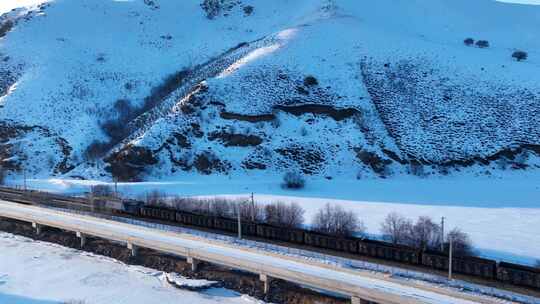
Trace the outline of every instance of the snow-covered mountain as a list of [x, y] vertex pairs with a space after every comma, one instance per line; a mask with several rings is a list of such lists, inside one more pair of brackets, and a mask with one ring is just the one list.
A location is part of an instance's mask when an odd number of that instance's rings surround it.
[[[16, 173], [24, 169], [34, 176], [68, 176], [108, 179], [111, 171], [123, 180], [155, 179], [186, 174], [243, 174], [247, 172], [278, 173], [294, 170], [322, 177], [364, 178], [406, 175], [456, 174], [460, 171], [497, 175], [512, 170], [539, 170], [540, 157], [540, 7], [483, 0], [385, 0], [369, 1], [347, 0], [125, 0], [54, 0], [30, 9], [15, 9], [0, 18], [0, 155], [5, 167]], [[466, 46], [465, 38], [489, 41], [489, 47]], [[529, 59], [520, 62], [511, 57], [515, 50], [527, 51]]]

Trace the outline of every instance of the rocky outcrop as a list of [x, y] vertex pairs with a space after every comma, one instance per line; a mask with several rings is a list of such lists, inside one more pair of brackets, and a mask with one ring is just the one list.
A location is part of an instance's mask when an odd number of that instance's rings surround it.
[[219, 140], [221, 142], [227, 147], [232, 147], [230, 146], [239, 147], [243, 147], [256, 146], [260, 145], [263, 141], [263, 139], [257, 136], [253, 135], [235, 134], [222, 131], [216, 131], [208, 134], [208, 139], [211, 141]]
[[319, 115], [324, 115], [328, 116], [337, 121], [340, 121], [345, 119], [350, 118], [359, 113], [359, 111], [355, 109], [351, 108], [338, 109], [331, 106], [326, 105], [312, 104], [302, 104], [304, 105], [288, 106], [279, 105], [274, 108], [291, 114], [296, 116], [300, 116], [309, 113]]
[[154, 156], [151, 150], [141, 147], [130, 145], [119, 151], [114, 153], [104, 160], [110, 165], [105, 169], [111, 173], [113, 177], [120, 181], [138, 181], [141, 179], [140, 174], [148, 167], [157, 164], [158, 160]]

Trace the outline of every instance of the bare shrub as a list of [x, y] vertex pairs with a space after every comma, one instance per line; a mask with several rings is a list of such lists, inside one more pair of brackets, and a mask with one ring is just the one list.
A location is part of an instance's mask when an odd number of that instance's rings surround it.
[[222, 5], [223, 5], [222, 1], [218, 0], [204, 0], [201, 6], [206, 13], [207, 18], [209, 19], [213, 19], [218, 16], [219, 16], [222, 10]]
[[409, 239], [409, 232], [412, 231], [412, 224], [411, 220], [407, 219], [401, 215], [397, 213], [393, 212], [393, 213], [388, 214], [384, 221], [381, 225], [381, 230], [384, 235], [384, 238], [390, 241], [394, 244], [406, 244]]
[[318, 80], [313, 76], [311, 75], [309, 75], [304, 78], [304, 85], [308, 87], [313, 86], [315, 86], [319, 84]]
[[254, 11], [254, 7], [250, 5], [243, 7], [244, 14], [247, 16], [250, 16], [253, 12]]
[[363, 224], [352, 211], [345, 211], [341, 206], [326, 204], [323, 208], [318, 211], [313, 221], [313, 229], [318, 232], [324, 233], [337, 236], [350, 236], [357, 232], [362, 233], [366, 230]]
[[489, 41], [485, 40], [480, 40], [476, 42], [476, 46], [480, 48], [486, 48], [490, 47], [490, 45]]
[[91, 187], [90, 192], [93, 196], [102, 197], [111, 197], [115, 195], [114, 191], [112, 187], [108, 185], [96, 185]]
[[449, 244], [450, 238], [452, 241], [453, 253], [457, 256], [474, 256], [474, 251], [471, 239], [466, 233], [457, 228], [455, 228], [448, 233], [448, 241], [445, 245], [445, 251], [448, 252], [449, 250]]
[[303, 126], [300, 131], [301, 136], [305, 137], [306, 136], [308, 135], [308, 131], [306, 127], [304, 126]]
[[518, 61], [522, 61], [527, 59], [528, 57], [528, 53], [524, 51], [515, 51], [512, 55], [512, 57], [516, 59]]
[[464, 44], [467, 46], [471, 46], [474, 45], [475, 41], [473, 38], [467, 38], [464, 40]]
[[276, 202], [269, 205], [265, 206], [265, 222], [269, 224], [274, 225], [290, 228], [299, 228], [303, 225], [304, 221], [304, 215], [305, 211], [296, 203], [287, 204], [283, 202]]
[[413, 226], [410, 232], [410, 241], [411, 245], [419, 249], [425, 250], [430, 249], [439, 249], [441, 240], [440, 239], [441, 227], [437, 224], [429, 217], [425, 216], [421, 216]]
[[104, 53], [101, 53], [96, 56], [96, 61], [102, 63], [106, 61], [106, 57]]
[[296, 172], [289, 172], [284, 175], [283, 180], [282, 187], [288, 189], [301, 189], [305, 187], [305, 180], [303, 176], [300, 173]]

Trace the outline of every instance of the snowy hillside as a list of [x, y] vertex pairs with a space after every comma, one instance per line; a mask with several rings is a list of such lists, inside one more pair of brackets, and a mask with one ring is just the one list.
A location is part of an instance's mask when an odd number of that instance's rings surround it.
[[[31, 9], [18, 9], [3, 15], [1, 22], [6, 35], [0, 39], [0, 159], [13, 175], [21, 174], [23, 168], [34, 177], [54, 176], [111, 179], [111, 172], [122, 180], [151, 180], [195, 174], [274, 174], [292, 170], [327, 178], [361, 178], [472, 173], [504, 175], [509, 171], [537, 171], [540, 165], [540, 72], [540, 7], [487, 0], [389, 0], [371, 1], [339, 0], [214, 1], [192, 0], [82, 1], [55, 0]], [[465, 46], [464, 38], [489, 41], [489, 47]], [[519, 62], [510, 56], [516, 49], [527, 51], [530, 58]]]

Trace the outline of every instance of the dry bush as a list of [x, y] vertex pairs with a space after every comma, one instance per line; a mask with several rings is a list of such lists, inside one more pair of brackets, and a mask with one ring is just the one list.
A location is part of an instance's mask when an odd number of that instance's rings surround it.
[[407, 244], [410, 238], [410, 231], [412, 231], [412, 221], [408, 219], [397, 213], [394, 212], [389, 214], [381, 225], [381, 230], [385, 238], [394, 244]]
[[315, 231], [331, 235], [340, 236], [350, 236], [356, 233], [363, 233], [365, 230], [363, 223], [359, 220], [354, 212], [350, 211], [345, 211], [341, 206], [326, 204], [327, 205], [318, 211], [313, 221], [313, 228]]
[[512, 57], [516, 59], [518, 61], [526, 60], [528, 57], [528, 53], [524, 51], [515, 51], [512, 55]]
[[276, 202], [269, 205], [265, 206], [265, 222], [268, 224], [290, 228], [299, 228], [303, 226], [304, 220], [304, 216], [305, 210], [302, 209], [299, 204], [295, 203], [287, 204], [283, 202]]
[[476, 46], [480, 48], [486, 48], [490, 47], [490, 45], [489, 41], [485, 40], [480, 40], [476, 42]]
[[289, 172], [284, 175], [283, 180], [282, 187], [286, 189], [301, 189], [305, 187], [305, 180], [303, 176], [299, 173], [295, 172]]
[[243, 10], [246, 16], [250, 16], [254, 11], [254, 7], [250, 5], [243, 7]]
[[467, 38], [464, 40], [464, 44], [467, 46], [471, 46], [474, 45], [475, 41], [473, 38]]
[[304, 77], [304, 85], [308, 87], [313, 86], [317, 86], [319, 84], [318, 79], [311, 75]]

